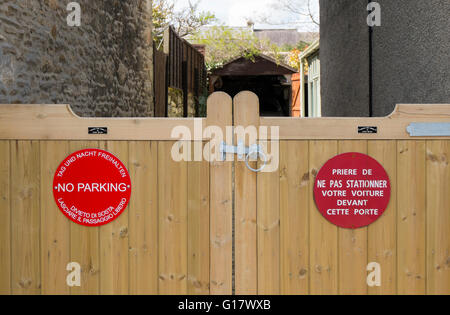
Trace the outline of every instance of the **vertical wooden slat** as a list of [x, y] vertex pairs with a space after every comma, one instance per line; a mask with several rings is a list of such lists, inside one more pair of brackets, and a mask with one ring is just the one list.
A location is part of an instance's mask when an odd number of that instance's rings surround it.
[[397, 186], [398, 204], [397, 227], [398, 265], [397, 269], [398, 293], [403, 295], [410, 294], [426, 294], [426, 183], [426, 141], [398, 141], [397, 150], [398, 181]]
[[12, 294], [41, 294], [40, 256], [40, 166], [39, 141], [17, 141], [11, 143], [11, 193], [12, 263]]
[[[237, 295], [252, 294], [257, 294], [257, 280], [258, 278], [257, 259], [257, 178], [256, 173], [249, 171], [246, 166], [244, 161], [237, 161], [235, 164], [235, 292]], [[251, 128], [255, 126], [255, 132], [259, 127], [259, 102], [257, 97], [254, 93], [246, 92], [241, 92], [234, 98], [234, 123], [235, 127]], [[255, 144], [257, 140], [257, 134], [254, 135], [254, 139], [248, 139], [244, 133], [240, 135], [236, 134], [235, 145], [241, 140], [247, 146]], [[253, 168], [256, 168], [256, 162], [251, 162]]]
[[[338, 294], [338, 229], [324, 218], [318, 210], [316, 206], [313, 198], [310, 198], [309, 204], [310, 212], [310, 270], [310, 294], [316, 295], [321, 294]], [[313, 190], [316, 175], [322, 166], [331, 158], [337, 154], [337, 141], [310, 141], [309, 146], [309, 159], [311, 178], [309, 188], [309, 195], [313, 197]]]
[[389, 204], [383, 215], [375, 222], [368, 227], [368, 263], [373, 262], [378, 262], [381, 266], [381, 287], [368, 287], [369, 294], [396, 294], [397, 290], [397, 233], [397, 146], [396, 141], [370, 141], [368, 145], [368, 153], [382, 165], [388, 174], [391, 185], [391, 199]]
[[159, 294], [169, 294], [174, 295], [187, 293], [187, 162], [175, 162], [172, 158], [171, 153], [173, 145], [180, 145], [173, 142], [159, 142], [158, 149], [158, 174], [159, 240]]
[[[129, 293], [129, 236], [128, 207], [119, 217], [112, 222], [106, 225], [100, 226], [100, 278], [101, 294], [110, 294], [121, 295]], [[128, 143], [121, 141], [107, 141], [105, 149], [122, 161], [122, 162], [128, 170]]]
[[[71, 247], [70, 261], [73, 262], [79, 263], [81, 267], [81, 287], [71, 287], [71, 294], [76, 295], [96, 295], [100, 294], [100, 256], [99, 235], [100, 227], [88, 227], [70, 222], [70, 249]], [[69, 149], [70, 153], [85, 149], [99, 148], [99, 143], [96, 141], [75, 141], [69, 143]]]
[[158, 170], [157, 166], [158, 156], [158, 146], [157, 142], [148, 142], [146, 141], [138, 142], [133, 141], [129, 143], [129, 170], [132, 181], [132, 195], [129, 208], [129, 235], [130, 257], [130, 294], [158, 294], [158, 243], [158, 192], [157, 182]]
[[450, 235], [449, 231], [450, 211], [450, 141], [429, 141], [427, 144], [427, 193], [426, 197], [427, 209], [427, 293], [432, 295], [445, 294], [450, 294]]
[[[228, 294], [232, 294], [232, 244], [233, 240], [232, 231], [232, 163], [227, 161], [213, 161], [210, 166], [210, 260], [211, 267], [210, 276], [210, 289], [212, 295]], [[215, 126], [220, 128], [225, 136], [225, 126], [232, 126], [232, 100], [230, 96], [225, 93], [218, 92], [213, 94], [208, 98], [207, 113], [207, 126]]]
[[0, 295], [11, 294], [11, 223], [10, 190], [10, 141], [0, 141]]
[[279, 168], [275, 171], [270, 173], [261, 173], [257, 174], [257, 222], [258, 260], [258, 294], [269, 295], [280, 294], [280, 189]]
[[[368, 243], [367, 236], [368, 227], [364, 227], [355, 230], [339, 228], [338, 231], [339, 262], [338, 260], [339, 270], [339, 293], [344, 295], [351, 294], [363, 295], [368, 293], [366, 280], [367, 256], [367, 247]], [[350, 152], [355, 152], [367, 154], [367, 141], [339, 141], [339, 154]]]
[[64, 141], [40, 141], [40, 150], [41, 186], [40, 193], [41, 223], [41, 272], [42, 294], [48, 295], [63, 294], [70, 294], [70, 289], [66, 282], [66, 278], [67, 274], [66, 267], [70, 260], [70, 222], [58, 208], [55, 202], [53, 194], [53, 179], [56, 171], [59, 165], [68, 155], [68, 142]]
[[209, 225], [210, 221], [209, 208], [209, 161], [195, 162], [194, 161], [188, 163], [188, 294], [205, 295], [209, 295], [210, 277], [209, 273], [210, 267], [209, 234]]
[[309, 294], [309, 213], [308, 209], [310, 197], [309, 194], [309, 184], [310, 180], [309, 167], [309, 147], [307, 141], [282, 141], [280, 145], [280, 226], [281, 233], [280, 240], [281, 274], [281, 293], [289, 295]]

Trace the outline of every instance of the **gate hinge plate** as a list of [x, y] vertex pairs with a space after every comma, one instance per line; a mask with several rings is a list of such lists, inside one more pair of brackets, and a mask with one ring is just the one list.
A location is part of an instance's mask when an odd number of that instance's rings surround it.
[[450, 123], [412, 123], [407, 127], [407, 131], [411, 137], [441, 137], [450, 136]]

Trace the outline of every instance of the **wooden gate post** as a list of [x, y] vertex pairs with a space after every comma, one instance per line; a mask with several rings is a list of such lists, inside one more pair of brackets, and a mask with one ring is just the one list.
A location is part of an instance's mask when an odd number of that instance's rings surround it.
[[[232, 162], [228, 161], [213, 160], [210, 166], [210, 293], [213, 295], [232, 295], [232, 241], [233, 243], [232, 231]], [[219, 127], [222, 131], [222, 135], [226, 137], [226, 126], [232, 126], [232, 100], [230, 96], [225, 93], [217, 92], [208, 97], [207, 108], [207, 127]], [[216, 145], [215, 149], [217, 154], [218, 147]]]
[[[235, 168], [235, 291], [237, 295], [243, 295], [247, 294], [252, 295], [257, 294], [257, 277], [258, 279], [257, 269], [257, 177], [256, 173], [247, 169], [244, 161], [237, 161]], [[257, 139], [251, 139], [245, 135], [245, 127], [249, 131], [255, 127], [257, 133], [258, 131], [260, 122], [259, 111], [259, 101], [257, 95], [251, 92], [245, 91], [235, 96], [234, 101], [234, 110], [235, 142], [243, 141], [246, 147], [257, 143]], [[251, 167], [256, 168], [256, 162], [251, 162]]]

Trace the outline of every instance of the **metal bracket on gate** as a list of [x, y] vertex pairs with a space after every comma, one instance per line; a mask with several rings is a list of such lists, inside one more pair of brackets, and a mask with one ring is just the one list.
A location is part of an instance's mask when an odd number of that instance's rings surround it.
[[[263, 151], [261, 146], [256, 144], [252, 145], [249, 147], [244, 146], [243, 141], [239, 141], [237, 146], [232, 146], [228, 145], [224, 142], [221, 143], [220, 148], [220, 152], [222, 155], [222, 161], [226, 161], [226, 154], [237, 154], [239, 160], [245, 159], [246, 167], [251, 171], [256, 172], [260, 172], [266, 167], [267, 163], [267, 158]], [[249, 164], [250, 159], [256, 159], [259, 157], [264, 164], [258, 169], [253, 169]]]
[[407, 127], [407, 131], [411, 137], [439, 137], [450, 136], [450, 123], [412, 123]]

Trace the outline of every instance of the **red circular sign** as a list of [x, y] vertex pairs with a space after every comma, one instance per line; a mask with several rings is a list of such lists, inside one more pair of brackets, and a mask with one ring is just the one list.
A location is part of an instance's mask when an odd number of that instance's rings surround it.
[[384, 168], [374, 159], [366, 155], [358, 153], [347, 153], [335, 157], [327, 162], [319, 172], [316, 178], [314, 189], [314, 195], [316, 204], [319, 210], [326, 219], [337, 226], [344, 228], [355, 229], [367, 226], [376, 221], [384, 212], [389, 204], [391, 189], [388, 175]]
[[107, 224], [118, 218], [126, 208], [129, 202], [131, 193], [131, 182], [129, 174], [126, 168], [120, 160], [110, 153], [99, 149], [86, 149], [74, 153], [67, 157], [60, 165], [56, 171], [54, 178], [53, 187], [54, 197], [57, 205], [64, 215], [74, 222], [81, 225], [88, 226], [99, 226]]

